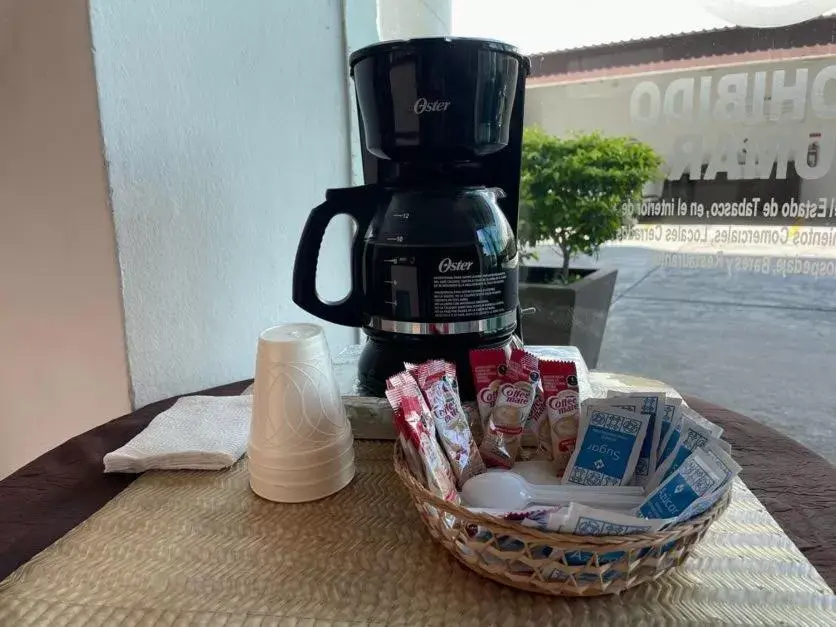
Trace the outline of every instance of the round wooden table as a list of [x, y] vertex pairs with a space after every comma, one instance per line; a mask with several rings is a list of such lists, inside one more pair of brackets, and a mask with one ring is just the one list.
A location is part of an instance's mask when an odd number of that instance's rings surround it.
[[[76, 437], [47, 453], [0, 482], [0, 580], [94, 513], [131, 483], [135, 475], [103, 474], [102, 458], [105, 454], [121, 446], [146, 427], [152, 418], [174, 404], [176, 397], [152, 404]], [[724, 438], [732, 445], [734, 458], [742, 467], [742, 478], [832, 588], [836, 586], [836, 478], [836, 468], [820, 456], [780, 433], [747, 417], [695, 398], [686, 398], [687, 403], [705, 417], [724, 428]], [[221, 396], [240, 394], [252, 381], [243, 381], [196, 393]]]

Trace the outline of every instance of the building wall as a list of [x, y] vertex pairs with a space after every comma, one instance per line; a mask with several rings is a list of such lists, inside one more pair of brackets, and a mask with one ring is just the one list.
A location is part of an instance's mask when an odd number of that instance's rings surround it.
[[[836, 119], [819, 117], [812, 106], [815, 76], [825, 68], [836, 66], [836, 55], [822, 58], [786, 59], [724, 66], [610, 77], [553, 85], [530, 85], [526, 97], [526, 124], [536, 124], [557, 135], [565, 135], [574, 131], [600, 131], [607, 134], [630, 135], [649, 143], [671, 164], [684, 135], [694, 135], [704, 139], [702, 162], [706, 164], [722, 136], [732, 133], [751, 142], [765, 141], [780, 136], [789, 138], [790, 151], [804, 162], [810, 133], [823, 133], [821, 159], [833, 153], [833, 145], [826, 150], [825, 142], [836, 138]], [[750, 118], [743, 122], [735, 120], [722, 121], [711, 115], [703, 118], [698, 115], [700, 99], [699, 86], [703, 79], [711, 80], [711, 111], [716, 101], [718, 85], [722, 77], [740, 73], [748, 74], [746, 106]], [[771, 107], [773, 75], [780, 70], [785, 72], [784, 85], [794, 85], [798, 70], [806, 70], [808, 78], [802, 119], [792, 119], [792, 103], [783, 102], [780, 120], [751, 121], [751, 115], [756, 101], [764, 102], [767, 118]], [[649, 81], [655, 84], [662, 96], [662, 114], [656, 123], [644, 124], [631, 117], [631, 96], [640, 84]], [[678, 119], [674, 116], [664, 116], [664, 95], [673, 82], [693, 79], [695, 116], [691, 119]], [[801, 181], [801, 200], [836, 196], [836, 163], [822, 177]], [[822, 81], [824, 102], [829, 106], [836, 105], [836, 80]], [[763, 96], [755, 95], [755, 74], [765, 72]], [[681, 96], [670, 101], [674, 113], [681, 112]], [[639, 112], [641, 117], [646, 114], [649, 100], [645, 99]]]
[[[253, 375], [257, 333], [272, 324], [311, 319], [291, 302], [291, 281], [295, 250], [309, 210], [323, 200], [326, 188], [350, 184], [349, 125], [342, 4], [337, 0], [302, 2], [203, 0], [148, 0], [144, 2], [90, 1], [102, 122], [124, 291], [126, 337], [136, 405]], [[320, 254], [319, 289], [330, 300], [343, 296], [349, 284], [350, 221], [334, 220]], [[357, 340], [357, 330], [326, 324], [332, 353]]]
[[0, 4], [0, 478], [71, 437], [130, 410], [119, 280], [100, 133], [86, 0], [6, 0]]

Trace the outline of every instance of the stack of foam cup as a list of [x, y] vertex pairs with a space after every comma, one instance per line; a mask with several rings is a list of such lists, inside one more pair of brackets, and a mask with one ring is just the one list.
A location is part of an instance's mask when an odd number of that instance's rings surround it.
[[312, 501], [334, 494], [350, 483], [355, 472], [352, 430], [347, 419], [334, 373], [323, 328], [313, 324], [287, 324], [265, 330], [259, 337], [253, 393], [253, 412], [248, 447], [250, 486], [255, 493], [268, 500], [287, 503]]

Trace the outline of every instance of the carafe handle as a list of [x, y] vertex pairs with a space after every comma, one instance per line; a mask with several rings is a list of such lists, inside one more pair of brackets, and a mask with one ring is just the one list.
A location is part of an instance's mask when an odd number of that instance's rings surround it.
[[[296, 254], [293, 274], [292, 297], [293, 302], [312, 315], [329, 322], [346, 326], [359, 327], [363, 325], [362, 263], [363, 239], [370, 223], [380, 205], [384, 191], [377, 186], [368, 185], [358, 187], [329, 189], [326, 193], [326, 201], [312, 210], [305, 224]], [[351, 250], [351, 289], [347, 296], [339, 301], [328, 303], [321, 301], [316, 289], [316, 276], [320, 250], [325, 231], [331, 220], [340, 213], [353, 217], [357, 225]]]

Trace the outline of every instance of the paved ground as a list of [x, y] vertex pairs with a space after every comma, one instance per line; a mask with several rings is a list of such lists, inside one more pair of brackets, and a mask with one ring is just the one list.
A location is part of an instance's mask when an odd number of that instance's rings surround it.
[[[667, 381], [683, 393], [698, 396], [760, 420], [794, 438], [836, 464], [836, 246], [803, 247], [794, 245], [712, 244], [632, 240], [605, 247], [597, 263], [616, 266], [619, 274], [598, 368], [644, 375]], [[555, 265], [560, 258], [551, 249], [540, 248], [540, 264]]]

